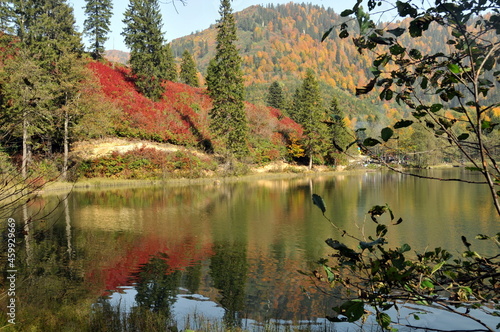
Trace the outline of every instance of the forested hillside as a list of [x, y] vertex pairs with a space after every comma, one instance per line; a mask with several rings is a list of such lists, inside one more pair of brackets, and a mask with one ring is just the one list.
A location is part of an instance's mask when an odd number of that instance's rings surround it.
[[[356, 87], [366, 84], [372, 77], [370, 70], [373, 55], [367, 52], [360, 54], [350, 38], [342, 39], [338, 38], [338, 29], [333, 31], [325, 41], [321, 42], [322, 35], [333, 26], [339, 26], [345, 20], [331, 9], [309, 4], [288, 3], [284, 5], [253, 6], [235, 14], [238, 30], [240, 53], [243, 59], [243, 68], [248, 101], [259, 104], [264, 103], [267, 90], [272, 82], [277, 81], [281, 83], [287, 96], [290, 100], [297, 87], [304, 78], [307, 69], [312, 69], [317, 75], [326, 104], [332, 96], [340, 100], [339, 106], [347, 116], [350, 126], [369, 126], [374, 123], [382, 125], [392, 121], [400, 115], [403, 109], [395, 103], [381, 103], [376, 95], [360, 98], [354, 96]], [[205, 74], [208, 63], [214, 54], [215, 24], [207, 30], [171, 41], [173, 53], [178, 59], [186, 49], [194, 56], [201, 72]], [[450, 33], [437, 24], [420, 38], [405, 37], [404, 41], [423, 53], [428, 51], [437, 52], [450, 47], [445, 44]], [[489, 97], [500, 99], [500, 94], [497, 92]]]

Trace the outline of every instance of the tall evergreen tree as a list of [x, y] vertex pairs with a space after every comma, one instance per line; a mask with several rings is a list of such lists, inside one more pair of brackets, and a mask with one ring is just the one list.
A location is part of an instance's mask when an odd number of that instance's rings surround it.
[[136, 75], [136, 85], [139, 91], [148, 97], [154, 100], [158, 100], [162, 95], [163, 89], [161, 82], [167, 78], [167, 64], [165, 40], [162, 30], [163, 24], [158, 2], [157, 0], [130, 0], [127, 10], [125, 12], [123, 21], [126, 25], [122, 33], [125, 38], [125, 43], [130, 49], [130, 64], [134, 75]]
[[248, 124], [244, 107], [244, 93], [243, 76], [241, 68], [241, 58], [236, 47], [237, 38], [235, 21], [231, 7], [230, 0], [221, 0], [220, 11], [221, 18], [219, 19], [217, 27], [218, 31], [216, 40], [217, 42], [215, 58], [210, 63], [207, 73], [207, 86], [209, 94], [213, 101], [213, 107], [209, 114], [211, 119], [210, 128], [216, 137], [222, 139], [229, 153], [241, 158], [248, 150], [247, 142], [248, 128]]
[[11, 75], [5, 84], [10, 90], [10, 101], [7, 108], [11, 117], [18, 120], [13, 130], [22, 140], [22, 173], [26, 175], [32, 148], [37, 141], [43, 140], [46, 153], [52, 153], [52, 142], [57, 139], [58, 134], [57, 119], [57, 110], [63, 108], [70, 102], [72, 97], [64, 94], [62, 86], [57, 83], [56, 75], [62, 77], [68, 73], [57, 69], [57, 64], [61, 58], [71, 54], [78, 58], [82, 56], [83, 48], [80, 34], [76, 31], [73, 10], [65, 0], [49, 0], [39, 1], [30, 0], [26, 1], [12, 1], [12, 7], [11, 16], [7, 19], [12, 25], [12, 29], [19, 39], [19, 52], [17, 56], [12, 58], [9, 64], [17, 74]]
[[191, 86], [195, 87], [199, 87], [199, 80], [197, 75], [197, 71], [195, 62], [188, 50], [184, 50], [182, 58], [181, 66], [180, 71], [180, 81]]
[[13, 32], [12, 25], [12, 21], [14, 14], [14, 9], [13, 5], [11, 1], [0, 0], [0, 32], [12, 33]]
[[285, 103], [283, 91], [281, 86], [278, 81], [274, 81], [270, 86], [268, 91], [267, 100], [267, 105], [278, 109], [284, 109]]
[[91, 44], [91, 52], [94, 59], [100, 59], [105, 51], [104, 44], [108, 39], [108, 34], [110, 31], [110, 19], [112, 15], [113, 5], [111, 0], [86, 0], [85, 13], [87, 17], [84, 22], [84, 34], [89, 37]]
[[308, 69], [306, 75], [301, 86], [296, 92], [294, 98], [294, 103], [291, 115], [293, 119], [303, 127], [304, 131], [304, 147], [309, 159], [309, 169], [312, 169], [313, 160], [313, 156], [323, 155], [328, 144], [328, 126], [324, 123], [325, 117], [325, 110], [322, 104], [318, 81], [315, 77], [313, 71]]
[[164, 55], [166, 63], [166, 74], [165, 79], [171, 81], [176, 82], [178, 78], [178, 74], [177, 67], [175, 63], [175, 59], [171, 48], [169, 43], [166, 43], [164, 49]]
[[339, 107], [337, 99], [333, 97], [330, 105], [329, 112], [329, 117], [330, 117], [327, 121], [329, 128], [330, 136], [334, 153], [335, 151], [334, 159], [336, 164], [342, 163], [346, 162], [345, 154], [342, 153], [346, 151], [349, 144], [352, 140], [353, 135], [350, 130], [345, 123], [344, 118], [344, 114]]

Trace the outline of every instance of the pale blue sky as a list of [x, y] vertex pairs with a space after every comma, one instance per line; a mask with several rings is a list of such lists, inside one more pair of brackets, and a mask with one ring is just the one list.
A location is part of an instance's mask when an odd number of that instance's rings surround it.
[[[167, 42], [207, 28], [219, 18], [219, 12], [220, 0], [186, 0], [187, 4], [184, 6], [178, 1], [175, 2], [175, 9], [172, 0], [159, 0], [164, 24], [163, 28]], [[123, 28], [123, 15], [129, 3], [127, 0], [113, 0], [114, 14], [111, 20], [111, 32], [109, 35], [109, 39], [105, 46], [106, 49], [114, 49], [127, 51], [121, 35]], [[300, 0], [294, 2], [303, 3], [310, 3], [333, 8], [338, 14], [344, 9], [352, 7], [354, 0]], [[233, 0], [232, 5], [233, 11], [237, 12], [255, 4], [265, 5], [269, 3], [278, 4], [285, 4], [290, 2], [290, 0]], [[79, 31], [82, 31], [85, 18], [84, 12], [85, 0], [68, 0], [68, 3], [73, 6], [76, 20]], [[83, 41], [87, 42], [86, 37]]]

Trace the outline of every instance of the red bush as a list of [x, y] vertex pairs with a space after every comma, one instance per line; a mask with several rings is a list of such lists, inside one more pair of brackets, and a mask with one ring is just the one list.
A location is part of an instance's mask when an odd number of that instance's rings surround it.
[[[118, 132], [120, 136], [139, 138], [182, 145], [194, 145], [211, 138], [208, 113], [212, 106], [211, 100], [203, 88], [195, 88], [184, 84], [167, 81], [164, 84], [165, 90], [160, 101], [155, 102], [147, 98], [136, 90], [133, 77], [129, 68], [120, 65], [98, 62], [93, 62], [88, 65], [99, 81], [105, 96], [123, 110], [122, 120], [118, 127]], [[246, 102], [246, 109], [252, 134], [266, 140], [273, 140], [273, 144], [285, 142], [291, 133], [298, 137], [302, 136], [302, 127], [276, 109], [263, 106], [256, 106]], [[277, 133], [282, 139], [276, 138]]]

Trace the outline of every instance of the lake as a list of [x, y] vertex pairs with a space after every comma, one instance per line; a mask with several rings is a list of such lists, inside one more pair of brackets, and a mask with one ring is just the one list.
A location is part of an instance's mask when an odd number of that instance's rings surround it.
[[[201, 184], [167, 184], [163, 186], [110, 189], [75, 190], [68, 195], [48, 192], [16, 213], [18, 243], [16, 260], [18, 309], [16, 317], [19, 324], [69, 331], [88, 319], [88, 313], [96, 308], [113, 307], [124, 315], [140, 308], [169, 314], [180, 328], [196, 328], [200, 321], [221, 322], [255, 331], [264, 324], [273, 324], [279, 327], [307, 325], [309, 330], [354, 330], [351, 325], [329, 323], [324, 317], [333, 314], [331, 307], [337, 303], [334, 296], [322, 293], [313, 283], [313, 279], [297, 271], [309, 273], [318, 268], [317, 261], [333, 252], [324, 242], [328, 237], [348, 242], [322, 215], [310, 198], [313, 193], [322, 196], [326, 204], [326, 216], [338, 227], [358, 236], [374, 234], [375, 225], [366, 213], [374, 205], [388, 205], [403, 222], [391, 228], [386, 238], [393, 247], [408, 243], [416, 252], [443, 246], [456, 255], [464, 249], [460, 236], [465, 235], [473, 245], [473, 249], [491, 254], [498, 249], [483, 241], [473, 240], [478, 233], [492, 235], [499, 231], [499, 221], [485, 187], [471, 184], [425, 180], [382, 171], [369, 171], [328, 175], [296, 176], [290, 179], [276, 178], [235, 181], [212, 181]], [[478, 176], [463, 169], [432, 170], [433, 176], [473, 178]], [[34, 216], [27, 230], [22, 228], [24, 216]], [[68, 324], [62, 329], [60, 320]]]

